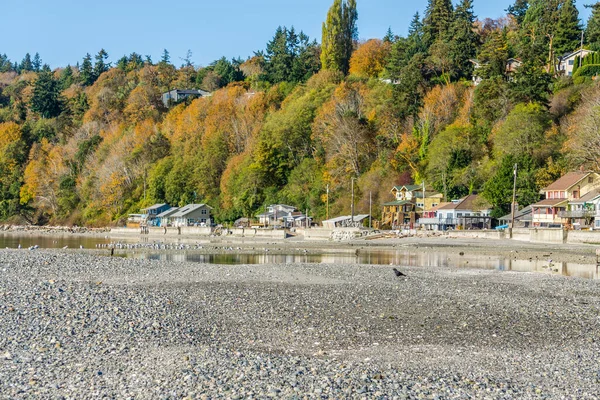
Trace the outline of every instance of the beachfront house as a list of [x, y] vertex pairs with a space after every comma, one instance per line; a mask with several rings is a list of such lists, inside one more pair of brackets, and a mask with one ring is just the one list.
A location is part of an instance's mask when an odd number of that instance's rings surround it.
[[361, 214], [352, 216], [351, 215], [338, 217], [323, 221], [322, 223], [324, 228], [332, 229], [337, 228], [360, 227], [368, 226], [369, 215]]
[[164, 227], [172, 226], [171, 225], [170, 217], [179, 210], [179, 207], [172, 207], [168, 209], [157, 215], [157, 226]]
[[434, 191], [426, 189], [421, 185], [404, 185], [392, 187], [391, 192], [395, 199], [394, 201], [384, 203], [381, 220], [381, 225], [390, 227], [394, 229], [401, 227], [408, 227], [412, 228], [424, 211], [429, 210], [435, 207], [441, 202], [443, 195]]
[[558, 71], [566, 76], [572, 76], [574, 71], [575, 63], [587, 56], [589, 54], [593, 53], [595, 52], [590, 50], [584, 49], [579, 49], [579, 50], [566, 54], [559, 58], [558, 63]]
[[434, 218], [420, 218], [418, 223], [426, 229], [435, 230], [460, 229], [492, 229], [491, 205], [479, 195], [472, 194], [465, 197], [437, 207]]
[[184, 226], [211, 226], [211, 213], [212, 207], [205, 204], [189, 204], [179, 209], [167, 218], [171, 226], [179, 227]]
[[546, 198], [532, 205], [532, 223], [533, 227], [562, 227], [568, 224], [571, 218], [580, 218], [578, 213], [572, 213], [579, 210], [568, 210], [569, 201], [577, 200], [600, 187], [600, 175], [592, 172], [576, 171], [578, 172], [569, 172], [542, 190]]
[[273, 226], [290, 228], [295, 227], [304, 227], [312, 225], [312, 218], [305, 215], [295, 207], [282, 204], [274, 204], [267, 207], [265, 212], [257, 215], [259, 222], [262, 226]]
[[[528, 206], [518, 210], [518, 204], [515, 208], [514, 219], [514, 228], [527, 228], [531, 227], [532, 221], [532, 207]], [[513, 218], [512, 213], [499, 218], [499, 222], [502, 226], [506, 225], [509, 226]]]
[[170, 107], [170, 106], [181, 102], [189, 98], [206, 97], [211, 95], [212, 93], [201, 90], [185, 90], [175, 89], [169, 91], [162, 94], [162, 101], [165, 107]]
[[144, 222], [147, 226], [159, 226], [159, 222], [158, 215], [167, 210], [171, 208], [168, 204], [164, 203], [156, 204], [146, 208], [141, 209], [141, 213], [145, 215]]
[[577, 229], [595, 227], [595, 221], [599, 212], [600, 194], [600, 190], [594, 188], [593, 190], [577, 199], [570, 200], [567, 206], [567, 210], [559, 213], [559, 217], [566, 218], [566, 226]]

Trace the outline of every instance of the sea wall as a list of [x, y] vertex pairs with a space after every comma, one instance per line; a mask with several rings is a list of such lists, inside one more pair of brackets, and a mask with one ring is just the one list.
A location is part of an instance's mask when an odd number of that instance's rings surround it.
[[530, 242], [535, 243], [566, 243], [567, 239], [568, 231], [562, 229], [540, 228], [531, 228], [530, 231]]

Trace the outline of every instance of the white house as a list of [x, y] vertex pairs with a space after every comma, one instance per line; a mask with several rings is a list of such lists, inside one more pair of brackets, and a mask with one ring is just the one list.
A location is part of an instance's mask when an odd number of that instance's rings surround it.
[[436, 216], [432, 218], [422, 218], [417, 222], [422, 226], [436, 230], [442, 230], [459, 228], [464, 229], [491, 229], [492, 218], [490, 217], [491, 209], [489, 205], [484, 199], [477, 195], [469, 195], [464, 198], [439, 206], [435, 212]]
[[594, 53], [594, 51], [583, 49], [581, 49], [574, 52], [566, 54], [559, 58], [558, 70], [565, 76], [572, 76], [575, 64], [578, 57], [582, 59], [589, 54]]

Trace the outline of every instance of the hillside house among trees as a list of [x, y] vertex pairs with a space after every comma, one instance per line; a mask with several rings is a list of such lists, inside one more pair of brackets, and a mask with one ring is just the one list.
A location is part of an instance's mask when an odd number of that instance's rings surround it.
[[596, 52], [590, 50], [584, 49], [580, 49], [576, 51], [566, 54], [559, 58], [558, 71], [562, 74], [566, 76], [572, 76], [576, 68], [575, 63], [577, 63], [588, 55]]
[[162, 94], [162, 101], [165, 107], [168, 108], [172, 105], [183, 101], [189, 98], [205, 97], [210, 96], [210, 93], [203, 90], [183, 90], [175, 89], [168, 92]]

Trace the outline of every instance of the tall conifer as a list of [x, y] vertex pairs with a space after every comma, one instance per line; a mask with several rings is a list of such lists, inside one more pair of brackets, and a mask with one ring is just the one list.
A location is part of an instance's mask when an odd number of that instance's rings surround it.
[[425, 15], [423, 30], [424, 30], [424, 42], [427, 47], [431, 46], [436, 40], [440, 40], [444, 41], [448, 39], [450, 29], [453, 19], [453, 7], [450, 0], [429, 0]]
[[339, 70], [346, 74], [349, 69], [349, 63], [353, 48], [354, 42], [358, 37], [358, 32], [356, 23], [358, 16], [356, 8], [356, 0], [351, 0], [345, 1], [339, 0], [335, 0], [328, 12], [326, 22], [323, 23], [322, 34], [322, 46], [321, 61], [323, 69]]

